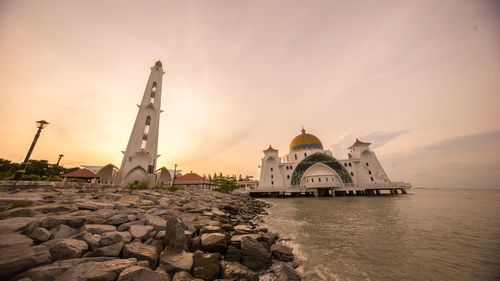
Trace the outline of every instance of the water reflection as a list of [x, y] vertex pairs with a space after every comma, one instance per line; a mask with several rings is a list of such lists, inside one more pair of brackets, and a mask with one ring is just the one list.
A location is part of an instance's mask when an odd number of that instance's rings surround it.
[[479, 195], [475, 192], [431, 191], [418, 191], [413, 195], [390, 197], [299, 198], [268, 200], [275, 205], [270, 211], [271, 216], [267, 220], [271, 227], [293, 239], [295, 249], [303, 261], [303, 271], [305, 279], [309, 281], [322, 280], [461, 280], [495, 280], [499, 273], [498, 264], [492, 261], [500, 261], [499, 250], [500, 241], [499, 207], [500, 200], [499, 192], [493, 193], [494, 201], [491, 196]]

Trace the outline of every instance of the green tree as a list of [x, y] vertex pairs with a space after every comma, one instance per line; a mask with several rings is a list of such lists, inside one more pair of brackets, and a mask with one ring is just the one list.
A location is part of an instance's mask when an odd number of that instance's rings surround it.
[[233, 177], [227, 176], [219, 176], [216, 182], [220, 186], [217, 188], [213, 190], [215, 191], [225, 193], [230, 193], [236, 189], [237, 187], [236, 181]]

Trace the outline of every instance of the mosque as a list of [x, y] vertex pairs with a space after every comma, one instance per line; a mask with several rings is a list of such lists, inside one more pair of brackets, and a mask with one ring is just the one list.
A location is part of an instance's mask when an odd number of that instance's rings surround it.
[[325, 150], [319, 138], [312, 134], [306, 133], [306, 129], [302, 129], [301, 133], [292, 139], [289, 148], [289, 153], [279, 157], [278, 150], [270, 147], [264, 151], [261, 166], [259, 186], [256, 190], [250, 192], [250, 195], [258, 197], [288, 195], [294, 196], [309, 195], [327, 196], [332, 195], [377, 195], [385, 193], [393, 194], [406, 193], [406, 188], [410, 187], [409, 183], [391, 182], [375, 154], [370, 148], [370, 143], [357, 140], [349, 148], [348, 159], [335, 159], [330, 150]]

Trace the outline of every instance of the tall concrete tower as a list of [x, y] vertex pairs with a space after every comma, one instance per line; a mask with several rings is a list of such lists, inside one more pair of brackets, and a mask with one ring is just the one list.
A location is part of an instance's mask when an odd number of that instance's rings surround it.
[[126, 149], [123, 153], [124, 154], [119, 174], [118, 183], [125, 184], [145, 181], [152, 184], [154, 179], [154, 173], [156, 169], [156, 161], [159, 156], [157, 153], [159, 129], [159, 118], [162, 111], [160, 108], [161, 102], [162, 78], [164, 73], [161, 62], [158, 60], [152, 68], [145, 90], [139, 109]]

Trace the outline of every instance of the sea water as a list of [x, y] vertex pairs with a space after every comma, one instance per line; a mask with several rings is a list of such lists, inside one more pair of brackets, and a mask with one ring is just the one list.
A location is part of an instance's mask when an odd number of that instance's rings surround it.
[[329, 280], [500, 280], [500, 190], [458, 189], [411, 189], [407, 195], [362, 197], [306, 198], [265, 199], [273, 205], [268, 211], [269, 215], [264, 220], [271, 230], [281, 233], [286, 243], [293, 247], [294, 253], [301, 262], [299, 270], [306, 281]]

